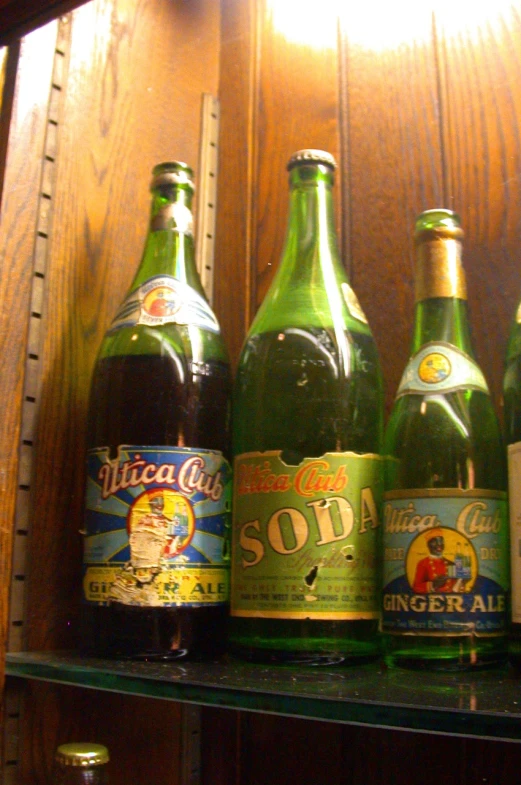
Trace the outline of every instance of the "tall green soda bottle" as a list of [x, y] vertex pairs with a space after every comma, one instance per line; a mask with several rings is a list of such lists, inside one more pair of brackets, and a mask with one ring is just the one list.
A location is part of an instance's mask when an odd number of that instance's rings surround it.
[[335, 229], [332, 190], [336, 164], [331, 154], [318, 150], [300, 150], [289, 159], [289, 221], [281, 264], [243, 345], [236, 379], [233, 417], [234, 495], [232, 534], [232, 583], [230, 640], [233, 651], [248, 659], [262, 661], [330, 663], [365, 660], [378, 654], [377, 631], [379, 611], [377, 563], [378, 513], [383, 481], [381, 450], [383, 434], [382, 383], [377, 351], [369, 326], [340, 261]]
[[417, 252], [415, 320], [411, 356], [403, 374], [385, 434], [386, 474], [383, 514], [383, 625], [387, 663], [406, 667], [445, 670], [471, 668], [496, 664], [505, 659], [506, 601], [509, 582], [506, 468], [502, 438], [485, 379], [474, 358], [468, 320], [465, 276], [462, 261], [462, 231], [458, 216], [450, 210], [439, 209], [423, 212], [417, 219], [415, 230]]
[[194, 189], [192, 169], [182, 162], [167, 162], [154, 167], [151, 187], [152, 199], [149, 229], [141, 262], [129, 291], [102, 342], [92, 377], [87, 430], [88, 447], [83, 586], [83, 625], [81, 649], [88, 653], [145, 658], [210, 657], [224, 650], [229, 596], [229, 541], [231, 496], [230, 439], [231, 380], [228, 358], [217, 321], [205, 297], [195, 264], [191, 206]]
[[516, 669], [521, 669], [521, 302], [517, 307], [510, 332], [506, 354], [506, 363], [503, 383], [504, 429], [508, 453], [509, 499], [511, 570], [511, 615], [509, 633], [509, 660]]

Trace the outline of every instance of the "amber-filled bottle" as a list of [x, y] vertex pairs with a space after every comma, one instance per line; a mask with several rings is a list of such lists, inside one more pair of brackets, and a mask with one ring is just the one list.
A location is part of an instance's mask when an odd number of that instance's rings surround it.
[[231, 380], [227, 354], [217, 321], [205, 297], [195, 265], [191, 205], [194, 188], [192, 171], [186, 164], [176, 162], [157, 165], [153, 170], [151, 220], [142, 260], [133, 282], [103, 341], [93, 373], [88, 420], [88, 448], [81, 650], [86, 653], [147, 658], [209, 657], [223, 652], [229, 593], [229, 527], [231, 476], [229, 462], [230, 392]]

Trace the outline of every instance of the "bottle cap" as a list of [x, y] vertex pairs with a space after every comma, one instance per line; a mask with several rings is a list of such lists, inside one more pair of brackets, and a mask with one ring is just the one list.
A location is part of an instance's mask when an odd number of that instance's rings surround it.
[[322, 164], [330, 167], [334, 171], [336, 170], [337, 166], [335, 159], [331, 154], [325, 151], [316, 149], [304, 149], [296, 152], [289, 159], [287, 166], [288, 171], [294, 167], [303, 163]]
[[161, 185], [166, 184], [184, 185], [194, 190], [194, 173], [192, 168], [185, 163], [180, 161], [162, 162], [155, 166], [152, 171], [152, 175], [151, 190]]
[[107, 747], [101, 744], [79, 743], [68, 743], [59, 746], [54, 759], [63, 766], [89, 766], [105, 764], [109, 761], [109, 755]]
[[443, 208], [437, 208], [424, 211], [416, 218], [415, 231], [414, 235], [416, 241], [423, 239], [427, 236], [445, 238], [461, 239], [464, 234], [461, 225], [459, 215], [453, 211]]

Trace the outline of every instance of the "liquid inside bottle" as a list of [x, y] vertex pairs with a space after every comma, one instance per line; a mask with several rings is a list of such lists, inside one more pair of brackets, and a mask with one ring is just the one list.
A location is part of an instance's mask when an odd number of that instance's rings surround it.
[[129, 292], [105, 337], [93, 372], [88, 419], [88, 466], [83, 619], [81, 649], [86, 653], [147, 658], [209, 657], [224, 651], [229, 587], [230, 443], [230, 368], [218, 325], [205, 299], [195, 269], [189, 207], [192, 190], [191, 173], [186, 165], [167, 164], [156, 167], [152, 187], [153, 199], [151, 225], [142, 262]]

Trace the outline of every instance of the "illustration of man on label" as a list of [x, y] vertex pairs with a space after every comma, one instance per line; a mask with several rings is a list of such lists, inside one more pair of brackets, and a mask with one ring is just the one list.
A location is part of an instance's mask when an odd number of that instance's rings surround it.
[[133, 567], [139, 569], [148, 568], [157, 573], [160, 569], [160, 560], [167, 543], [170, 521], [164, 514], [164, 498], [162, 492], [155, 495], [150, 495], [148, 499], [150, 510], [143, 515], [135, 522], [129, 536], [130, 554], [130, 562]]
[[164, 513], [164, 494], [159, 490], [142, 496], [134, 503], [131, 513], [133, 519], [129, 535], [130, 560], [116, 576], [109, 592], [109, 599], [131, 604], [155, 605], [159, 603], [157, 588], [153, 584], [155, 578], [162, 570], [161, 562], [168, 540], [168, 532], [171, 521]]
[[445, 593], [450, 592], [460, 592], [465, 591], [465, 582], [456, 568], [456, 563], [443, 555], [445, 550], [445, 540], [441, 529], [431, 530], [426, 538], [429, 555], [418, 561], [416, 568], [412, 587], [415, 592], [421, 594], [439, 592]]

